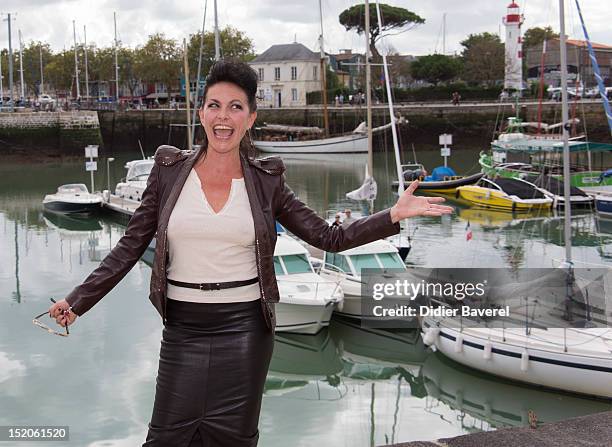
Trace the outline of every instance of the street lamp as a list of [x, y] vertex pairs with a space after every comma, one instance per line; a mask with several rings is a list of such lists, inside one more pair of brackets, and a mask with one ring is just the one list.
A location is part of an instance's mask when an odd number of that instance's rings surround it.
[[116, 159], [112, 157], [108, 158], [107, 158], [106, 162], [107, 178], [108, 201], [109, 203], [110, 201], [111, 194], [110, 183], [110, 163], [114, 161]]

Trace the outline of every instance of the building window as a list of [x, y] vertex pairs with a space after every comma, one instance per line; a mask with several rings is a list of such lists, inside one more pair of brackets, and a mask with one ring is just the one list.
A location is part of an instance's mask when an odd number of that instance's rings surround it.
[[258, 71], [258, 80], [261, 81], [259, 82], [264, 81], [264, 68], [259, 68]]
[[291, 80], [297, 80], [297, 67], [293, 66], [291, 68]]
[[258, 95], [258, 99], [263, 100], [264, 98], [264, 91], [263, 89], [259, 89]]
[[313, 66], [313, 80], [318, 80], [318, 68], [317, 66]]
[[274, 79], [275, 81], [279, 81], [280, 79], [280, 67], [275, 67], [274, 70]]
[[291, 90], [292, 96], [292, 101], [297, 101], [298, 99], [298, 90], [296, 88], [292, 88]]

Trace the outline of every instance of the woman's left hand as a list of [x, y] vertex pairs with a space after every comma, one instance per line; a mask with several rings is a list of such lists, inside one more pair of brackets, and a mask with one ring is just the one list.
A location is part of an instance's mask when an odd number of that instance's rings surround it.
[[446, 200], [442, 197], [432, 197], [416, 196], [412, 193], [418, 188], [419, 181], [415, 179], [408, 187], [400, 197], [396, 203], [391, 209], [391, 214], [392, 222], [395, 223], [403, 219], [418, 216], [439, 216], [452, 213], [454, 211], [452, 207], [439, 204]]

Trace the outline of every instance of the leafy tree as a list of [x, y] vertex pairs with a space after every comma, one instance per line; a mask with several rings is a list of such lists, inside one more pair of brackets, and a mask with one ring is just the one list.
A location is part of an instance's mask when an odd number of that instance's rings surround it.
[[534, 47], [540, 45], [545, 40], [550, 40], [554, 38], [559, 38], [559, 34], [554, 32], [550, 25], [544, 28], [538, 27], [529, 28], [524, 34], [523, 39], [523, 47], [525, 48]]
[[[398, 30], [398, 33], [407, 31], [420, 24], [425, 23], [425, 19], [413, 12], [400, 7], [396, 7], [380, 3], [382, 29], [379, 29], [375, 4], [370, 3], [369, 7], [370, 11], [370, 34], [369, 38], [371, 55], [377, 60], [380, 59], [380, 54], [376, 48], [375, 44], [387, 31]], [[351, 7], [345, 10], [340, 14], [339, 19], [340, 23], [344, 26], [347, 31], [354, 30], [359, 34], [363, 34], [365, 25], [365, 5], [359, 4]]]
[[440, 82], [447, 82], [457, 77], [462, 69], [462, 64], [457, 58], [440, 54], [435, 54], [420, 57], [411, 63], [410, 68], [410, 72], [413, 78], [426, 81], [436, 85]]
[[485, 84], [491, 86], [504, 77], [505, 57], [505, 51], [504, 46], [497, 34], [485, 32], [478, 34], [471, 34], [465, 40], [459, 43], [464, 47], [462, 52], [463, 66], [463, 72], [462, 76], [465, 81], [477, 84]]
[[181, 63], [182, 50], [175, 40], [167, 38], [163, 33], [157, 33], [150, 36], [144, 46], [136, 48], [134, 52], [134, 75], [138, 78], [145, 82], [163, 82], [168, 88], [168, 94], [174, 89], [178, 89], [179, 80], [182, 66]]
[[[228, 26], [220, 31], [221, 54], [223, 58], [230, 58], [245, 61], [249, 61], [255, 57], [254, 49], [252, 40], [243, 32], [231, 26]], [[204, 32], [204, 44], [202, 58], [202, 77], [206, 76], [214, 61], [215, 52], [214, 47], [214, 32]], [[197, 70], [199, 55], [201, 31], [191, 35], [188, 42], [188, 57], [191, 76], [194, 80], [197, 76]]]
[[[23, 56], [23, 65], [24, 75], [25, 93], [26, 97], [39, 93], [40, 77], [40, 54], [42, 51], [43, 59], [43, 68], [51, 59], [52, 55], [50, 46], [41, 42], [30, 41], [26, 46], [25, 44], [22, 52]], [[19, 53], [18, 50], [14, 53], [14, 72], [15, 94], [19, 95], [19, 88], [17, 85], [19, 81]], [[5, 79], [5, 88], [8, 84], [8, 75]], [[8, 62], [3, 59], [3, 71], [4, 69], [4, 62]]]
[[73, 51], [64, 49], [63, 51], [53, 54], [50, 61], [45, 65], [45, 83], [49, 83], [52, 87], [56, 95], [60, 92], [69, 92], [72, 86], [74, 71], [74, 55]]
[[98, 48], [94, 45], [88, 45], [88, 65], [89, 79], [93, 81], [99, 81], [104, 80], [109, 82], [115, 78], [115, 73], [114, 48], [110, 47]]

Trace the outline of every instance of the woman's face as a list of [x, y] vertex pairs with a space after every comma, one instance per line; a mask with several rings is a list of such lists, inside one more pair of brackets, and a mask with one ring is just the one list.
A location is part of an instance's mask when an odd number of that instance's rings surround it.
[[256, 112], [250, 112], [248, 105], [248, 99], [244, 91], [235, 84], [227, 82], [220, 82], [210, 87], [207, 93], [203, 107], [199, 112], [200, 119], [206, 133], [208, 141], [208, 150], [213, 150], [220, 153], [226, 153], [239, 149], [239, 145], [245, 133], [253, 124], [256, 118]]

